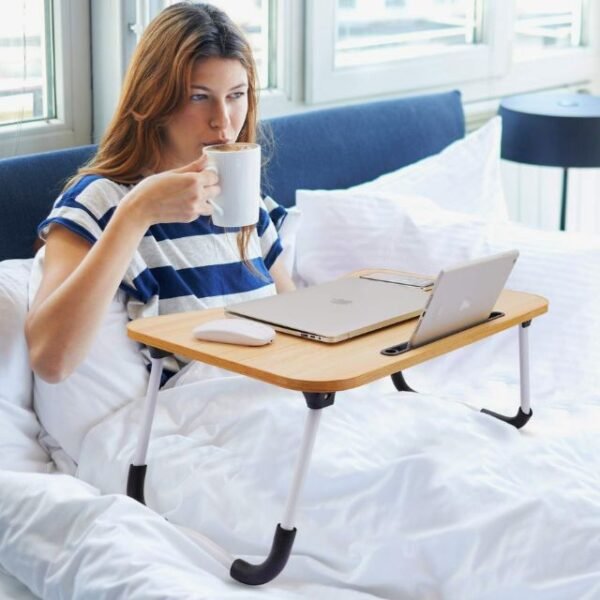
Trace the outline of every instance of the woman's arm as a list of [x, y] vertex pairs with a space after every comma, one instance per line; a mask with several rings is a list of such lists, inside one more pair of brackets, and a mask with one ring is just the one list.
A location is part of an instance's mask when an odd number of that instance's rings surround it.
[[92, 247], [87, 241], [59, 225], [54, 225], [48, 234], [42, 282], [30, 310], [26, 324], [26, 332], [32, 369], [41, 377], [50, 382], [57, 382], [67, 377], [85, 357], [109, 305], [125, 274], [132, 258], [145, 232], [155, 222], [190, 222], [202, 214], [210, 214], [212, 207], [205, 201], [218, 195], [217, 176], [211, 171], [202, 171], [204, 158], [181, 169], [149, 177], [136, 186], [123, 198], [98, 241]]
[[126, 207], [122, 204], [115, 212], [111, 221], [95, 246], [60, 225], [53, 226], [47, 238], [42, 282], [30, 310], [26, 324], [26, 332], [32, 369], [44, 379], [50, 382], [60, 381], [70, 374], [86, 354], [111, 301], [124, 276], [130, 261], [145, 231], [143, 221], [131, 218]]
[[296, 287], [287, 270], [280, 255], [272, 266], [269, 272], [275, 283], [276, 287], [277, 293], [282, 293], [290, 291], [294, 291]]

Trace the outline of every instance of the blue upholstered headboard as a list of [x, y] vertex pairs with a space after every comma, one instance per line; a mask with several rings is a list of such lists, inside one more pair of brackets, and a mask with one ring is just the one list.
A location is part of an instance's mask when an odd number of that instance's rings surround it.
[[440, 151], [454, 141], [464, 136], [464, 118], [459, 91], [448, 93], [390, 100], [334, 108], [276, 118], [267, 121], [273, 132], [275, 140], [273, 156], [268, 166], [265, 181], [265, 191], [281, 204], [287, 206], [295, 204], [295, 189], [340, 189], [371, 180], [384, 173], [392, 171]]
[[[464, 119], [459, 91], [440, 94], [406, 98], [326, 109], [270, 119], [265, 122], [274, 140], [264, 178], [264, 191], [284, 206], [294, 205], [295, 189], [330, 189], [343, 188], [373, 179], [381, 174], [394, 170], [437, 152], [464, 135]], [[47, 213], [66, 179], [91, 157], [95, 146], [85, 146], [70, 149], [0, 160], [0, 259], [32, 257], [37, 225]]]

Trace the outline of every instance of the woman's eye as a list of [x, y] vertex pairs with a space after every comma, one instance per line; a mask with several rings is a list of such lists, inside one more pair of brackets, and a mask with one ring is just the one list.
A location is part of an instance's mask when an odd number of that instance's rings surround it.
[[205, 94], [195, 94], [191, 96], [191, 100], [194, 102], [202, 101], [207, 99], [207, 95]]
[[245, 97], [245, 92], [241, 91], [231, 94], [233, 95], [230, 96], [234, 99], [238, 99], [243, 97], [244, 95]]

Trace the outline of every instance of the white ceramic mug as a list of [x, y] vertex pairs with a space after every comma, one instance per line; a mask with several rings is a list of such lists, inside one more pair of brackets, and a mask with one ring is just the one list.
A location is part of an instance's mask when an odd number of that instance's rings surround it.
[[208, 158], [208, 168], [216, 171], [219, 177], [219, 185], [222, 191], [217, 197], [210, 201], [214, 208], [212, 217], [214, 224], [223, 227], [240, 227], [256, 224], [258, 220], [260, 192], [261, 151], [259, 144], [242, 142], [214, 145], [205, 147], [204, 151]]

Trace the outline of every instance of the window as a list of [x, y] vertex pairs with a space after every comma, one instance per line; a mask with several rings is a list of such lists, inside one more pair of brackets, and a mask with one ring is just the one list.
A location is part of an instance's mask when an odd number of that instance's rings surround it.
[[[227, 13], [243, 31], [252, 47], [257, 66], [259, 81], [262, 89], [271, 89], [277, 87], [277, 72], [275, 60], [275, 30], [276, 2], [272, 0], [245, 0], [241, 2], [237, 0], [211, 0], [207, 3], [213, 4]], [[175, 3], [179, 0], [167, 0], [165, 5], [170, 5]]]
[[305, 73], [305, 100], [310, 104], [328, 103], [380, 96], [443, 90], [453, 86], [462, 90], [464, 102], [489, 102], [509, 94], [546, 90], [570, 85], [592, 89], [592, 81], [598, 86], [598, 62], [600, 27], [600, 2], [589, 0], [358, 0], [351, 3], [341, 0], [303, 0], [306, 4]]
[[454, 81], [467, 81], [485, 77], [499, 66], [492, 55], [490, 46], [486, 44], [483, 18], [485, 1], [489, 3], [496, 0], [404, 0], [397, 2], [382, 0], [357, 0], [351, 9], [338, 0], [307, 0], [307, 65], [306, 98], [311, 103], [329, 102], [344, 99], [404, 92], [411, 90], [447, 85]]
[[[179, 0], [139, 0], [128, 2], [121, 0], [92, 0], [91, 7], [94, 26], [92, 36], [94, 68], [94, 141], [99, 141], [109, 122], [117, 104], [124, 75], [137, 41], [150, 20], [166, 7], [174, 4]], [[237, 23], [248, 38], [254, 53], [262, 95], [260, 105], [262, 110], [266, 104], [279, 110], [288, 105], [291, 86], [288, 66], [284, 73], [284, 60], [293, 54], [294, 60], [302, 60], [296, 30], [301, 21], [297, 16], [302, 4], [296, 0], [211, 0], [208, 2], [222, 9]], [[302, 87], [294, 81], [295, 90]], [[293, 17], [284, 19], [284, 13]], [[293, 12], [288, 10], [293, 2]]]
[[478, 19], [480, 11], [477, 2], [473, 0], [360, 0], [349, 7], [343, 0], [338, 0], [335, 22], [336, 33], [335, 68], [344, 68], [364, 64], [390, 62], [412, 57], [444, 52], [446, 46], [465, 46], [478, 42], [481, 36], [481, 23]]
[[[598, 64], [600, 48], [600, 1], [590, 0], [208, 0], [225, 10], [245, 31], [255, 52], [261, 85], [261, 118], [302, 110], [309, 104], [344, 102], [381, 96], [445, 90], [452, 87], [461, 89], [466, 104], [481, 103], [481, 110], [495, 110], [494, 100], [504, 95], [569, 86], [599, 92]], [[129, 57], [144, 26], [162, 8], [176, 0], [0, 0], [0, 156], [88, 143], [91, 138], [91, 89], [90, 63], [93, 58], [95, 140], [99, 139], [114, 110]], [[90, 40], [90, 12], [94, 35]]]
[[50, 119], [56, 116], [54, 88], [54, 68], [52, 4], [51, 0], [13, 0], [4, 4], [0, 24], [0, 125]]
[[0, 157], [86, 144], [91, 142], [91, 101], [89, 3], [79, 0], [9, 0], [0, 2]]
[[551, 3], [544, 0], [517, 0], [516, 7], [514, 55], [517, 60], [532, 59], [543, 55], [549, 51], [568, 49], [582, 45], [582, 26], [583, 0], [555, 0]]

